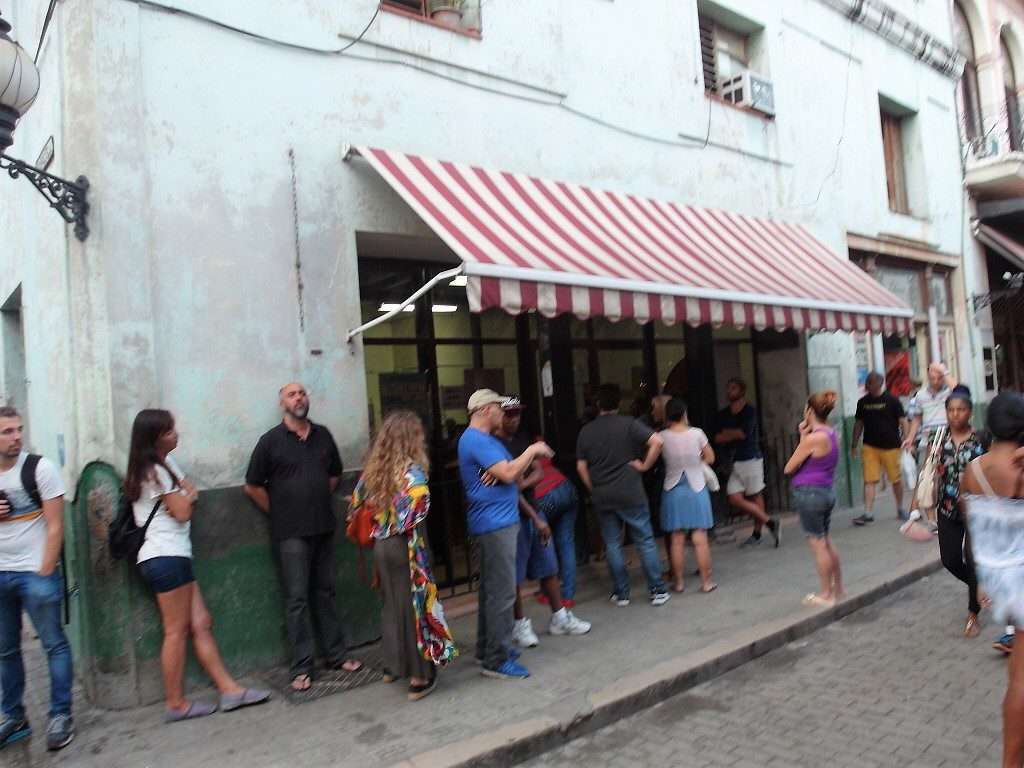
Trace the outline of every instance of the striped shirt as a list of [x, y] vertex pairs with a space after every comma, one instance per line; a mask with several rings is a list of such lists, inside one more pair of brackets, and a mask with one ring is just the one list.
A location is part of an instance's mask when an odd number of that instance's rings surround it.
[[946, 401], [952, 392], [952, 388], [945, 384], [937, 393], [932, 392], [929, 386], [924, 386], [911, 398], [907, 411], [907, 418], [912, 420], [918, 415], [921, 419], [921, 427], [920, 436], [929, 435], [938, 427], [947, 425], [945, 406]]
[[540, 465], [541, 478], [533, 490], [534, 497], [539, 499], [548, 492], [569, 479], [554, 466], [550, 458], [541, 458]]

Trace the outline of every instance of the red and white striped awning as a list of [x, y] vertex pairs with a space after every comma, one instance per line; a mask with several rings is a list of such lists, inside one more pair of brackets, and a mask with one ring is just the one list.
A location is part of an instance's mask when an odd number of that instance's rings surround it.
[[834, 253], [800, 225], [595, 189], [517, 174], [361, 146], [356, 149], [464, 262], [471, 311], [497, 307], [514, 314], [536, 308], [548, 317], [568, 312], [582, 319], [601, 315], [612, 320], [631, 317], [642, 324], [655, 318], [664, 322], [821, 330], [852, 330], [910, 334], [913, 311], [852, 263]]

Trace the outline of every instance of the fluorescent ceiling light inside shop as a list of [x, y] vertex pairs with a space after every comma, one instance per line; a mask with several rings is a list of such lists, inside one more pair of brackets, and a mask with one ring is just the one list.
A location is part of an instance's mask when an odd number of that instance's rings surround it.
[[[401, 309], [405, 312], [415, 312], [415, 305], [409, 305], [402, 308], [400, 304], [396, 303], [382, 303], [378, 309], [378, 312], [389, 312]], [[437, 313], [453, 313], [458, 311], [458, 305], [440, 304], [436, 304], [432, 306], [432, 312]]]

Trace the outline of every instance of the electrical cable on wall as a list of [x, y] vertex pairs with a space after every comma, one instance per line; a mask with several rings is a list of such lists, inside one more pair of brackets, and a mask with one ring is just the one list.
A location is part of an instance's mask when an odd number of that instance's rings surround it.
[[840, 160], [840, 150], [845, 137], [850, 86], [850, 75], [853, 59], [853, 46], [856, 28], [856, 22], [850, 18], [851, 32], [848, 50], [848, 58], [846, 70], [841, 129], [835, 149], [833, 166], [820, 185], [818, 191], [813, 200], [800, 204], [786, 207], [787, 210], [794, 210], [809, 207], [816, 204], [820, 199], [825, 186], [837, 171]]
[[456, 84], [499, 95], [545, 106], [554, 106], [595, 124], [635, 138], [685, 149], [703, 149], [708, 143], [682, 141], [640, 132], [605, 120], [597, 116], [577, 109], [565, 103], [564, 98], [554, 101], [509, 92], [465, 80], [399, 59], [371, 57], [348, 53], [349, 49], [361, 41], [376, 19], [380, 9], [379, 3], [372, 18], [360, 34], [341, 48], [327, 48], [291, 42], [271, 37], [235, 26], [190, 10], [174, 7], [152, 0], [125, 0], [141, 7], [187, 17], [261, 42], [320, 55], [342, 56], [372, 63], [403, 66]]
[[39, 56], [54, 12], [57, 0], [50, 0], [44, 19], [34, 59], [34, 63], [38, 63]]

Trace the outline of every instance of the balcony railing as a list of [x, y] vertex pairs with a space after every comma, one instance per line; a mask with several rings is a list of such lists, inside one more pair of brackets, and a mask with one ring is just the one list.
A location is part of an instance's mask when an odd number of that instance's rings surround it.
[[960, 136], [965, 161], [969, 165], [974, 162], [1021, 152], [1024, 147], [1024, 125], [1021, 118], [1022, 110], [1018, 101], [1004, 101], [981, 109], [980, 115], [974, 116], [960, 115]]

